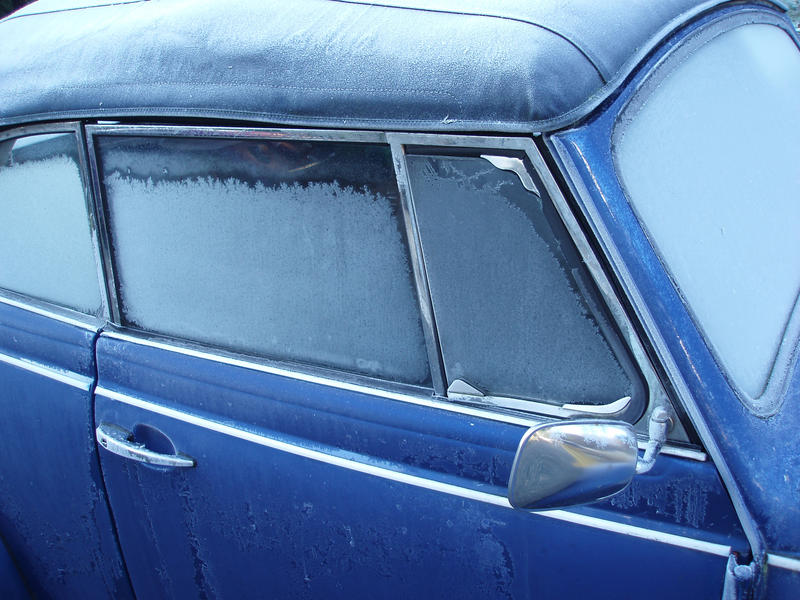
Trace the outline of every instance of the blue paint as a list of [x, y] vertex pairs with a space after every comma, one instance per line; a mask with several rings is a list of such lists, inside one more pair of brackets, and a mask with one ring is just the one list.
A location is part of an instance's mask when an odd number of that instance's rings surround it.
[[6, 548], [5, 544], [0, 539], [0, 597], [9, 600], [21, 600], [30, 597], [25, 587], [23, 580]]
[[766, 596], [772, 600], [796, 600], [800, 589], [800, 572], [787, 570], [775, 567], [770, 567], [767, 578], [766, 584], [767, 592]]
[[[100, 474], [93, 436], [91, 393], [15, 366], [0, 362], [0, 454], [2, 461], [0, 472], [0, 534], [33, 595], [37, 597], [72, 598], [129, 598], [131, 594], [126, 572], [118, 548]], [[58, 370], [69, 370], [88, 377], [94, 376], [93, 345], [95, 333], [0, 303], [0, 353], [16, 358], [36, 362]]]
[[[259, 445], [126, 404], [0, 361], [0, 595], [4, 597], [107, 598], [312, 598], [617, 598], [626, 596], [720, 598], [728, 557], [577, 524], [394, 481]], [[422, 481], [503, 496], [523, 427], [360, 392], [350, 391], [118, 339], [0, 303], [0, 353], [79, 375], [112, 391], [302, 448], [416, 477]], [[751, 414], [729, 386], [624, 197], [611, 160], [611, 133], [617, 113], [661, 54], [706, 22], [703, 18], [669, 41], [582, 126], [550, 138], [590, 186], [591, 202], [636, 283], [679, 370], [724, 456], [769, 550], [800, 557], [800, 451], [797, 440], [800, 367], [794, 372], [780, 412], [766, 419]], [[714, 463], [661, 456], [655, 467], [614, 498], [568, 511], [576, 515], [726, 546], [748, 561], [749, 545]], [[185, 453], [198, 461], [195, 469], [172, 469], [136, 463], [104, 451], [98, 457], [93, 431], [97, 423], [117, 423], [154, 451]], [[764, 593], [777, 600], [797, 597], [798, 573], [770, 566], [765, 570]], [[406, 394], [427, 400], [434, 393], [426, 387], [405, 386]], [[436, 114], [433, 128], [449, 125]]]
[[[97, 395], [96, 422], [115, 423], [131, 431], [143, 423], [167, 435], [175, 449], [198, 460], [196, 469], [160, 470], [103, 452], [100, 457], [126, 561], [138, 597], [245, 597], [258, 593], [268, 597], [467, 597], [526, 598], [564, 596], [618, 597], [620, 580], [644, 587], [648, 582], [647, 569], [631, 569], [629, 565], [671, 565], [687, 574], [665, 586], [665, 593], [690, 597], [719, 596], [727, 558], [577, 525], [391, 481], [264, 447]], [[99, 386], [217, 422], [341, 457], [343, 447], [351, 459], [438, 481], [504, 496], [507, 476], [523, 428], [370, 395], [350, 392], [102, 336], [97, 343]], [[582, 509], [584, 514], [708, 541], [746, 547], [729, 501], [711, 464], [668, 458], [649, 476], [643, 476], [635, 496], [619, 505], [608, 503]], [[661, 493], [664, 477], [703, 481], [693, 509], [647, 504]], [[471, 461], [456, 460], [454, 446]], [[490, 473], [503, 474], [494, 485], [487, 478]], [[413, 453], [425, 453], [424, 465]]]

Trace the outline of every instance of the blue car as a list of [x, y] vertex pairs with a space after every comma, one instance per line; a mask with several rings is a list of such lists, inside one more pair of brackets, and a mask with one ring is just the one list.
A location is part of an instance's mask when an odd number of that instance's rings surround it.
[[0, 598], [170, 598], [500, 598], [797, 599], [800, 595], [800, 41], [778, 0], [562, 0], [482, 2], [478, 0], [239, 0], [39, 0], [0, 22]]

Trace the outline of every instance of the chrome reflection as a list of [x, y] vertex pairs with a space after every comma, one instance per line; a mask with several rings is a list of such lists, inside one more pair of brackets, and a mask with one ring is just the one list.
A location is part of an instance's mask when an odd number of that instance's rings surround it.
[[604, 499], [625, 489], [635, 475], [638, 455], [637, 439], [632, 427], [626, 423], [595, 421], [573, 421], [546, 424], [529, 429], [520, 442], [512, 468], [508, 492], [511, 505], [518, 508], [539, 510], [583, 504]]

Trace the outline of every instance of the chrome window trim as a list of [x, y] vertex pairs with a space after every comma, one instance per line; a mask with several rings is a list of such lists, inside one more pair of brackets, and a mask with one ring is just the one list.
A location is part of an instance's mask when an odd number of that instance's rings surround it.
[[[101, 337], [134, 344], [226, 365], [347, 391], [411, 404], [492, 421], [529, 428], [543, 423], [546, 418], [538, 415], [504, 412], [454, 403], [431, 394], [429, 390], [382, 380], [372, 379], [355, 373], [335, 371], [309, 365], [290, 364], [259, 356], [246, 355], [177, 338], [173, 338], [124, 328], [102, 331]], [[661, 454], [702, 462], [708, 459], [704, 451], [668, 445], [661, 449]], [[647, 439], [640, 439], [639, 446], [643, 451], [646, 447]]]
[[94, 379], [72, 371], [60, 369], [35, 362], [14, 357], [0, 353], [0, 362], [4, 363], [53, 380], [57, 381], [86, 392], [91, 391], [94, 385]]
[[101, 337], [131, 343], [240, 368], [338, 389], [417, 405], [443, 409], [451, 412], [527, 427], [542, 424], [539, 419], [488, 411], [454, 404], [431, 394], [431, 390], [385, 380], [374, 379], [354, 373], [295, 363], [288, 363], [261, 356], [247, 355], [178, 338], [174, 338], [127, 328], [103, 331]]
[[646, 424], [651, 412], [659, 406], [671, 407], [671, 403], [631, 323], [579, 224], [532, 138], [520, 137], [500, 137], [430, 134], [386, 133], [390, 144], [405, 146], [449, 146], [462, 148], [489, 149], [496, 151], [522, 151], [529, 159], [549, 198], [555, 207], [576, 248], [613, 319], [620, 331], [622, 340], [630, 349], [634, 361], [639, 368], [648, 390], [647, 406], [638, 423]]
[[106, 292], [106, 282], [102, 272], [100, 260], [101, 252], [101, 243], [99, 239], [99, 232], [95, 215], [95, 198], [92, 192], [94, 180], [87, 161], [86, 142], [81, 123], [77, 121], [68, 122], [39, 124], [13, 128], [0, 132], [0, 142], [12, 139], [38, 135], [70, 133], [75, 137], [78, 165], [84, 197], [84, 206], [88, 223], [97, 276], [98, 294], [100, 301], [99, 314], [93, 315], [74, 310], [54, 302], [30, 298], [46, 305], [65, 309], [76, 313], [107, 320], [110, 316], [109, 305]]
[[768, 566], [800, 573], [800, 559], [796, 558], [783, 556], [775, 554], [767, 553], [767, 562]]
[[17, 308], [92, 332], [96, 332], [106, 323], [103, 319], [42, 300], [17, 293], [0, 287], [0, 303]]
[[102, 259], [102, 245], [100, 238], [102, 229], [98, 225], [93, 181], [95, 181], [88, 162], [89, 158], [86, 142], [87, 142], [82, 126], [77, 124], [75, 132], [78, 143], [79, 166], [81, 175], [85, 201], [85, 205], [90, 228], [91, 240], [99, 289], [98, 293], [101, 300], [100, 317], [107, 321], [111, 316], [109, 299], [107, 289], [107, 281], [104, 275]]
[[69, 122], [39, 124], [29, 125], [7, 129], [0, 132], [0, 142], [10, 139], [30, 136], [63, 133], [76, 133], [80, 127], [80, 123], [76, 121], [67, 121]]
[[113, 261], [109, 234], [110, 228], [107, 216], [106, 202], [100, 178], [97, 149], [96, 149], [92, 126], [85, 126], [84, 130], [90, 169], [94, 202], [93, 206], [95, 219], [98, 225], [98, 231], [100, 266], [105, 284], [105, 290], [109, 311], [109, 320], [114, 323], [121, 323], [121, 307], [118, 292], [117, 280]]
[[109, 135], [134, 137], [145, 136], [153, 137], [226, 138], [231, 139], [276, 140], [319, 141], [387, 144], [387, 133], [375, 131], [305, 129], [207, 126], [177, 125], [147, 125], [101, 124], [86, 124], [87, 136]]
[[429, 365], [435, 394], [439, 396], [445, 396], [447, 387], [442, 351], [439, 342], [427, 272], [422, 253], [422, 248], [412, 194], [403, 147], [395, 141], [390, 141], [393, 163], [402, 204], [403, 214], [416, 287], [429, 361]]
[[[105, 398], [238, 439], [327, 464], [392, 481], [514, 510], [506, 497], [396, 471], [389, 468], [338, 456], [247, 431], [186, 413], [105, 388], [98, 386], [94, 393]], [[552, 511], [528, 512], [531, 518], [548, 518], [701, 552], [727, 558], [732, 550], [729, 546], [692, 538], [571, 512], [567, 510], [550, 510]]]

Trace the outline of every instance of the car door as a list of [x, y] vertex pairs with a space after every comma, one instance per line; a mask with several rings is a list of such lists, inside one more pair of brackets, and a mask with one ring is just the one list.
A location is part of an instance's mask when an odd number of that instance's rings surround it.
[[75, 124], [23, 128], [0, 135], [0, 296], [0, 539], [8, 552], [7, 562], [16, 566], [29, 592], [38, 597], [81, 598], [130, 598], [131, 591], [114, 534], [93, 437], [92, 392], [95, 380], [94, 341], [104, 322], [105, 300], [99, 281], [89, 199], [85, 191], [85, 164], [79, 150], [79, 130]]
[[[96, 348], [95, 426], [102, 447], [101, 464], [125, 560], [138, 597], [583, 597], [619, 597], [621, 590], [646, 590], [649, 597], [719, 597], [731, 552], [748, 552], [743, 532], [714, 467], [675, 414], [674, 440], [652, 470], [620, 496], [591, 506], [536, 512], [512, 509], [507, 499], [508, 479], [520, 439], [530, 426], [555, 418], [611, 416], [644, 428], [655, 406], [671, 407], [668, 395], [531, 140], [390, 134], [118, 125], [89, 127], [97, 181], [103, 197], [104, 250], [115, 297], [112, 308], [117, 326], [101, 333]], [[667, 566], [682, 576], [652, 581]]]

